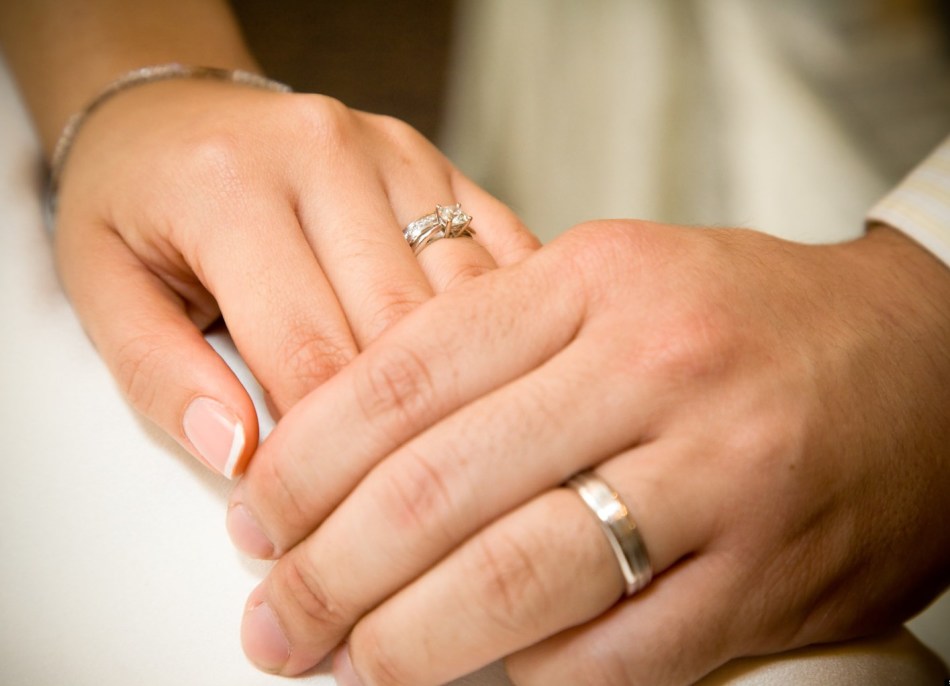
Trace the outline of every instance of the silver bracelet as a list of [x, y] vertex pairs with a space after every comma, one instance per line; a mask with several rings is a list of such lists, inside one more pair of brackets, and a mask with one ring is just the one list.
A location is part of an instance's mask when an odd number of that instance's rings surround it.
[[285, 84], [248, 71], [202, 66], [191, 66], [178, 63], [169, 63], [144, 67], [127, 72], [109, 84], [83, 109], [70, 117], [63, 129], [54, 148], [51, 160], [46, 206], [48, 227], [52, 230], [55, 215], [59, 180], [65, 163], [79, 130], [91, 114], [116, 94], [139, 85], [170, 79], [209, 79], [229, 82], [277, 92], [291, 92], [291, 88]]

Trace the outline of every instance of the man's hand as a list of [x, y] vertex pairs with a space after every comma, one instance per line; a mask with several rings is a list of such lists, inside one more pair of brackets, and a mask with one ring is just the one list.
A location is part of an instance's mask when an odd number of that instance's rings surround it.
[[[433, 299], [399, 322], [344, 370], [298, 403], [265, 443], [232, 497], [228, 526], [237, 545], [254, 556], [281, 558], [249, 599], [243, 630], [244, 649], [260, 667], [287, 675], [305, 671], [346, 640], [335, 666], [344, 683], [437, 685], [503, 656], [516, 684], [680, 684], [694, 681], [729, 659], [866, 634], [909, 617], [946, 585], [950, 566], [950, 419], [950, 271], [904, 237], [883, 227], [850, 244], [813, 248], [742, 230], [705, 230], [615, 220], [580, 226], [535, 255]], [[621, 602], [622, 578], [606, 539], [577, 494], [558, 485], [592, 467], [620, 494], [643, 533], [656, 576], [649, 588]]]

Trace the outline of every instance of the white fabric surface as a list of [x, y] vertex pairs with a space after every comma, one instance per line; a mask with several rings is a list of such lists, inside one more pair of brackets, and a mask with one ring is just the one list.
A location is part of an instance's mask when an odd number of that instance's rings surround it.
[[609, 217], [634, 217], [685, 224], [749, 226], [792, 240], [818, 243], [846, 240], [861, 235], [864, 212], [888, 188], [865, 152], [856, 145], [783, 55], [773, 37], [763, 32], [755, 3], [744, 0], [708, 2], [603, 0], [581, 3], [564, 0], [471, 0], [461, 3], [455, 70], [443, 146], [467, 174], [511, 204], [532, 230], [546, 240], [580, 221]]

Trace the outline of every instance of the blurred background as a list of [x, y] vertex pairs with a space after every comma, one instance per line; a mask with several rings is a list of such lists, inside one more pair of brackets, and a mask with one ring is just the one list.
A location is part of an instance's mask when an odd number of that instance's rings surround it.
[[[301, 90], [333, 95], [353, 107], [398, 116], [428, 135], [470, 176], [515, 208], [544, 241], [585, 218], [636, 217], [679, 223], [747, 226], [796, 240], [824, 243], [859, 236], [867, 209], [950, 131], [950, 3], [945, 0], [536, 0], [406, 0], [396, 3], [367, 0], [327, 3], [304, 0], [232, 0], [248, 40], [267, 73]], [[950, 600], [946, 599], [911, 624], [912, 630], [950, 662]]]
[[409, 0], [398, 3], [358, 0], [341, 3], [316, 3], [303, 0], [232, 0], [247, 37], [267, 73], [302, 90], [333, 95], [353, 107], [402, 117], [438, 143], [463, 170], [519, 211], [533, 230], [546, 239], [581, 220], [599, 217], [640, 217], [682, 223], [746, 225], [800, 240], [827, 241], [855, 236], [867, 208], [950, 131], [950, 3], [945, 0], [786, 0], [769, 3], [740, 0]]

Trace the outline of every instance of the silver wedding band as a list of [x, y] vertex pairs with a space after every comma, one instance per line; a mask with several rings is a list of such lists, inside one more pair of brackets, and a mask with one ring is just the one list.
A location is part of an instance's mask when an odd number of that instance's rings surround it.
[[649, 584], [653, 575], [652, 567], [646, 547], [636, 523], [618, 494], [600, 477], [593, 470], [586, 470], [577, 474], [567, 481], [565, 485], [575, 490], [597, 519], [618, 561], [625, 583], [625, 595], [629, 597]]
[[476, 231], [469, 226], [473, 218], [462, 210], [460, 204], [450, 205], [436, 205], [436, 211], [416, 219], [405, 227], [403, 234], [409, 245], [417, 256], [427, 247], [436, 241], [445, 238], [451, 238], [474, 237]]

